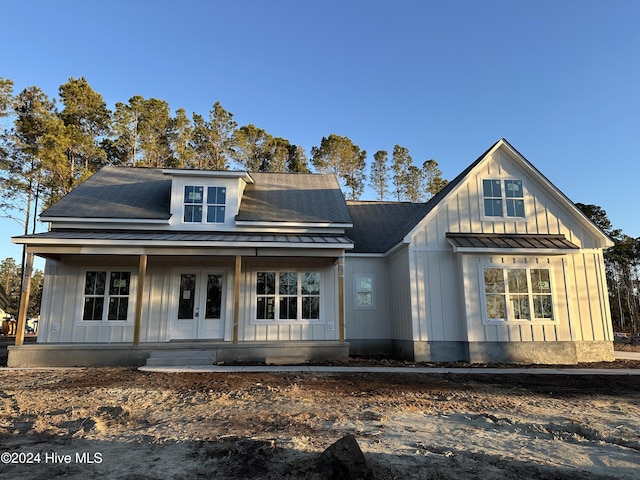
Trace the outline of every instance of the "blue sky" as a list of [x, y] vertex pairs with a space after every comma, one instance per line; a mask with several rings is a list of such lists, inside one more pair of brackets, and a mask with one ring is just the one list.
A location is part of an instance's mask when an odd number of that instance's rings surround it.
[[[395, 143], [407, 147], [416, 163], [432, 158], [439, 162], [445, 178], [451, 179], [502, 136], [508, 140], [573, 201], [601, 205], [615, 226], [633, 237], [640, 236], [638, 213], [640, 162], [640, 2], [633, 0], [534, 0], [508, 1], [486, 0], [417, 1], [401, 0], [246, 1], [140, 0], [81, 1], [9, 0], [2, 4], [0, 76], [14, 80], [16, 93], [33, 84], [57, 98], [58, 87], [72, 77], [86, 77], [93, 89], [102, 94], [109, 107], [134, 95], [166, 100], [174, 112], [178, 108], [206, 115], [217, 100], [232, 114], [240, 126], [251, 123], [309, 150], [332, 132], [347, 137], [367, 152], [369, 163], [377, 150], [392, 151]], [[0, 219], [0, 258], [20, 256], [20, 248], [12, 245], [9, 237], [21, 233], [17, 224]]]

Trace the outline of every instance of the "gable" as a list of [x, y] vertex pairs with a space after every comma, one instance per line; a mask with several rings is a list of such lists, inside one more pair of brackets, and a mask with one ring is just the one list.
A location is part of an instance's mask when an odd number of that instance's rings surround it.
[[605, 248], [613, 244], [605, 234], [577, 209], [574, 204], [503, 138], [495, 144], [451, 182], [447, 187], [429, 202], [433, 204], [425, 217], [411, 232], [412, 241], [417, 245], [447, 249], [446, 233], [505, 234], [553, 235], [564, 235], [568, 241], [582, 248]]

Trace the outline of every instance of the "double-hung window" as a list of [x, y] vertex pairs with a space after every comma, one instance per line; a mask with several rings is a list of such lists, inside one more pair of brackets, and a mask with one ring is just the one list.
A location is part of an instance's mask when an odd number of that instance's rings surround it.
[[354, 277], [354, 307], [360, 309], [375, 308], [374, 295], [374, 275], [356, 274]]
[[550, 270], [542, 268], [504, 268], [491, 266], [482, 269], [482, 276], [484, 296], [484, 316], [487, 321], [554, 321], [552, 288]]
[[202, 223], [204, 218], [207, 223], [225, 223], [226, 194], [226, 187], [214, 186], [205, 187], [201, 186], [185, 186], [183, 203], [184, 207], [184, 214], [183, 221], [186, 223]]
[[128, 321], [130, 311], [131, 271], [119, 271], [95, 270], [86, 272], [83, 296], [83, 308], [82, 321]]
[[256, 321], [278, 321], [282, 322], [301, 321], [316, 321], [320, 319], [320, 272], [272, 271], [261, 271], [256, 273]]
[[500, 179], [482, 179], [482, 186], [484, 205], [484, 215], [487, 217], [525, 217], [523, 184], [522, 180], [512, 179], [498, 180]]

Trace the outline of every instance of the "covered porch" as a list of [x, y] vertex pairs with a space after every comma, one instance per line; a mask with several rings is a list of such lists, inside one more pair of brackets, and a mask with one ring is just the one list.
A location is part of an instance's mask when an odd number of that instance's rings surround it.
[[[207, 351], [212, 363], [262, 362], [285, 357], [304, 361], [348, 359], [348, 345], [344, 340], [344, 252], [353, 244], [342, 235], [289, 235], [157, 233], [71, 232], [49, 232], [19, 239], [27, 244], [28, 256], [38, 255], [47, 259], [40, 330], [37, 345], [23, 345], [20, 337], [9, 350], [8, 365], [16, 366], [144, 365], [152, 352]], [[256, 279], [268, 274], [277, 279], [287, 275], [297, 292], [261, 292]], [[314, 302], [318, 305], [307, 319], [295, 310]], [[317, 292], [306, 292], [303, 284], [308, 276], [317, 280]], [[259, 306], [267, 302], [273, 312]], [[292, 314], [283, 312], [285, 303]], [[25, 306], [28, 292], [23, 292]]]

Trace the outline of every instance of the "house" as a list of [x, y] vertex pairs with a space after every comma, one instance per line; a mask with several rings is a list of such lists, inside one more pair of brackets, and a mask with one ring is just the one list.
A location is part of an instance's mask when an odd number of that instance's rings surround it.
[[333, 175], [265, 173], [105, 167], [43, 213], [40, 218], [51, 225], [47, 233], [13, 237], [16, 243], [26, 244], [28, 252], [46, 258], [45, 277], [38, 344], [10, 346], [8, 365], [56, 365], [143, 364], [150, 357], [167, 355], [178, 349], [204, 355], [207, 362], [265, 361], [269, 359], [344, 360], [350, 355], [384, 354], [416, 361], [456, 361], [566, 364], [613, 359], [613, 339], [602, 250], [613, 245], [610, 239], [506, 140], [500, 139], [427, 203], [345, 201]]

